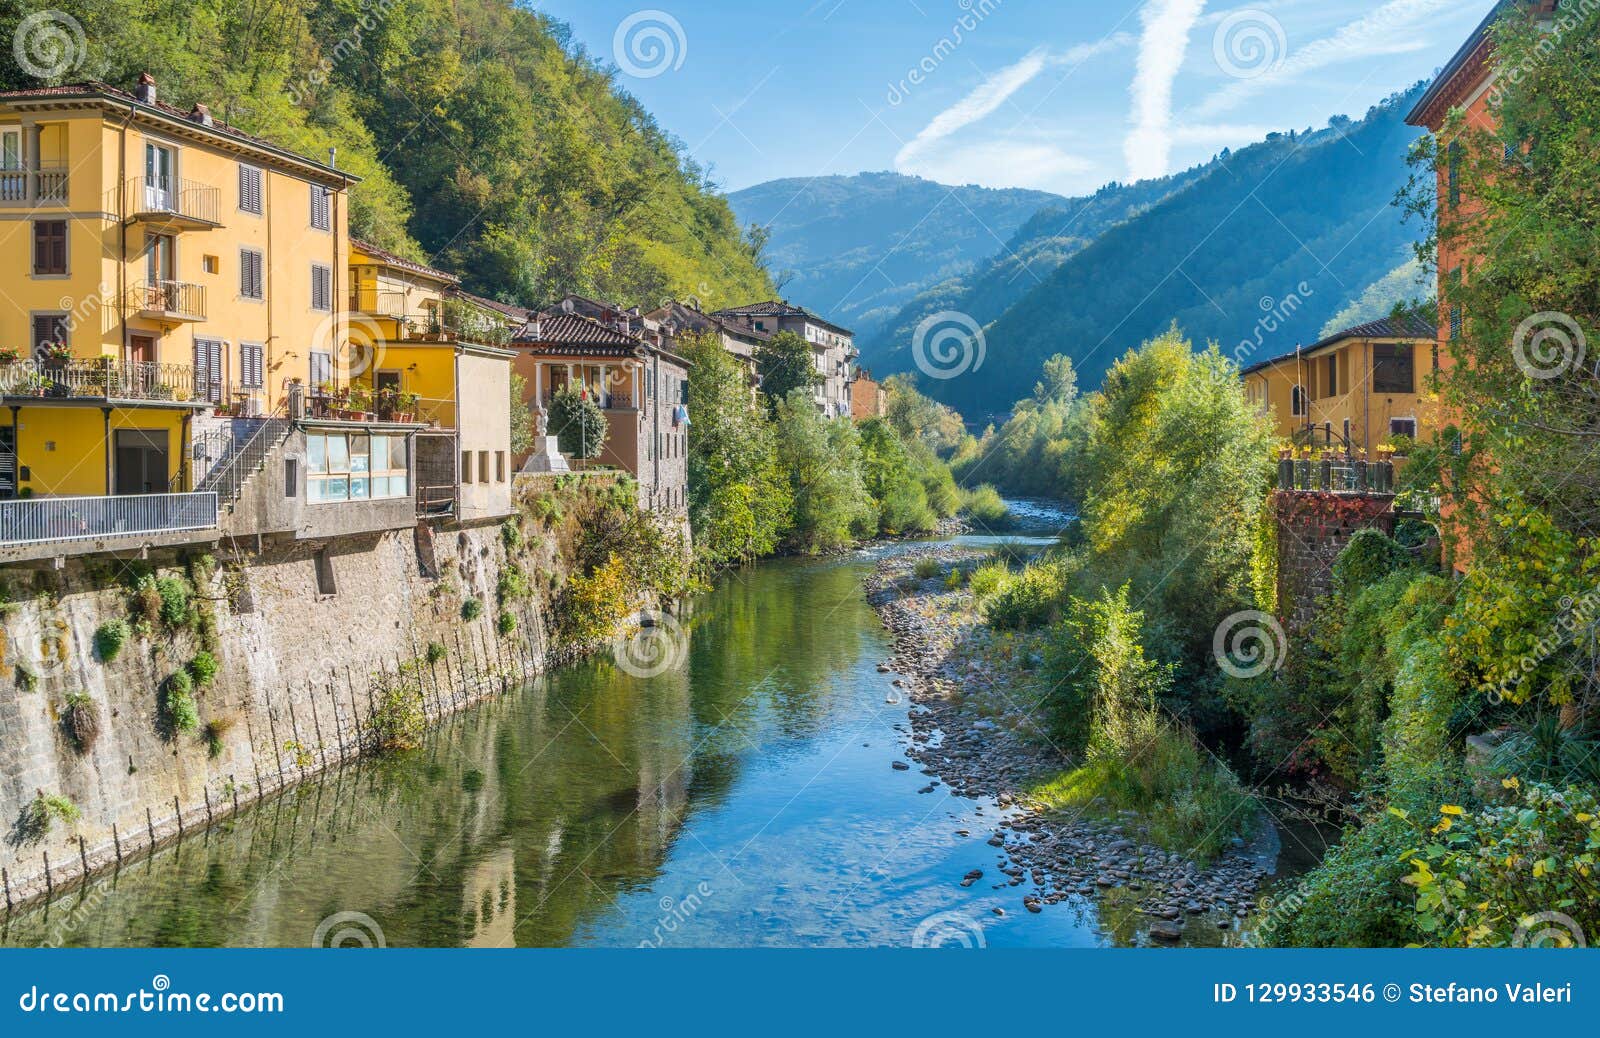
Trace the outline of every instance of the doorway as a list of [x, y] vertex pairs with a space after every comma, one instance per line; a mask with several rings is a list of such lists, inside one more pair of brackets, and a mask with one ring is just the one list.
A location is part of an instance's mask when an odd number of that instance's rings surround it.
[[115, 481], [113, 493], [119, 496], [132, 496], [168, 493], [170, 478], [170, 454], [167, 430], [116, 430], [115, 435]]

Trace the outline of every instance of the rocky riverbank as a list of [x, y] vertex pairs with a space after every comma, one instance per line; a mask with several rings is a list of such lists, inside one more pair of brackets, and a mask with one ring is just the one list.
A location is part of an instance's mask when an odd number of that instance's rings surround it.
[[964, 651], [982, 627], [969, 591], [946, 587], [951, 569], [985, 556], [972, 548], [941, 546], [914, 550], [883, 561], [867, 582], [868, 597], [894, 638], [895, 656], [878, 668], [912, 701], [910, 743], [906, 754], [931, 779], [964, 796], [993, 798], [1004, 812], [991, 833], [962, 831], [959, 836], [984, 839], [999, 852], [995, 875], [975, 870], [956, 880], [964, 887], [987, 881], [995, 888], [1022, 887], [1021, 908], [1034, 913], [1073, 899], [1097, 901], [1114, 891], [1124, 892], [1143, 918], [1137, 934], [1147, 943], [1179, 944], [1201, 929], [1231, 931], [1250, 915], [1267, 871], [1243, 844], [1208, 865], [1144, 842], [1136, 814], [1101, 820], [1073, 812], [1050, 811], [1030, 800], [1028, 791], [1041, 779], [1060, 773], [1072, 764], [1051, 746], [1037, 723], [1031, 696], [1013, 689], [1009, 662], [993, 662]]

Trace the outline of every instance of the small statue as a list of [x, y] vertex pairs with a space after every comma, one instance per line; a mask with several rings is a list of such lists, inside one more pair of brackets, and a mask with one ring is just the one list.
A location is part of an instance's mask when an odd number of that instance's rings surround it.
[[548, 412], [541, 402], [536, 408], [535, 415], [536, 437], [542, 442], [548, 435], [548, 427], [549, 421]]

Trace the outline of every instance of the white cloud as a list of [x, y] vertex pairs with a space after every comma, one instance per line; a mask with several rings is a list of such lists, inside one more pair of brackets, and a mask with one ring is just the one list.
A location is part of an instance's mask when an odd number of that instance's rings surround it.
[[1094, 162], [1056, 142], [1045, 140], [1021, 140], [1013, 133], [991, 139], [977, 140], [938, 150], [923, 157], [915, 167], [901, 170], [947, 184], [979, 183], [991, 187], [1011, 187], [1050, 191], [1066, 195], [1078, 194], [1093, 189], [1106, 179]]
[[1134, 124], [1123, 145], [1130, 178], [1135, 180], [1161, 176], [1166, 173], [1172, 145], [1171, 127], [1173, 85], [1182, 66], [1192, 29], [1204, 10], [1206, 0], [1151, 0], [1141, 11], [1142, 33], [1135, 77], [1131, 88]]
[[1460, 0], [1388, 0], [1382, 7], [1344, 25], [1331, 35], [1294, 50], [1277, 67], [1254, 78], [1234, 81], [1207, 97], [1193, 109], [1193, 114], [1202, 118], [1212, 117], [1235, 108], [1260, 93], [1281, 88], [1316, 70], [1376, 56], [1412, 53], [1426, 48], [1430, 40], [1415, 32], [1417, 23], [1443, 11], [1460, 12]]
[[1131, 35], [1117, 33], [1096, 42], [1075, 46], [1062, 54], [1052, 54], [1046, 47], [1037, 48], [1016, 63], [990, 75], [972, 91], [954, 105], [935, 116], [896, 156], [896, 168], [904, 172], [922, 172], [908, 167], [938, 164], [932, 152], [935, 145], [992, 114], [1047, 69], [1059, 67], [1074, 68], [1095, 57], [1132, 43]]

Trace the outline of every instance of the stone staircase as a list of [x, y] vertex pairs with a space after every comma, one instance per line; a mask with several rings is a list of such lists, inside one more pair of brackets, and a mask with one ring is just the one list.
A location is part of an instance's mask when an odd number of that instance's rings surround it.
[[219, 507], [231, 511], [252, 478], [260, 472], [274, 452], [285, 441], [294, 425], [288, 419], [270, 418], [251, 423], [252, 428], [234, 429], [222, 458], [195, 488], [200, 492], [217, 492]]

